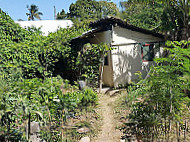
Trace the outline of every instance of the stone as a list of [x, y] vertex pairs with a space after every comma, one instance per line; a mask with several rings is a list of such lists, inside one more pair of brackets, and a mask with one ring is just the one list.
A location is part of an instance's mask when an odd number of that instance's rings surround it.
[[81, 138], [82, 139], [78, 142], [90, 142], [90, 138], [88, 137], [85, 137]]
[[31, 134], [35, 133], [39, 133], [40, 131], [40, 126], [39, 122], [31, 122], [30, 125], [30, 132]]
[[[40, 129], [40, 123], [38, 122], [33, 122], [35, 121], [31, 122], [30, 123], [30, 141], [33, 142], [40, 142], [41, 141], [38, 135], [39, 135]], [[26, 125], [26, 136], [28, 140], [28, 125]]]
[[41, 142], [41, 140], [38, 135], [34, 134], [35, 135], [30, 135], [30, 142]]
[[118, 92], [119, 94], [120, 90], [110, 90], [106, 93], [110, 96], [114, 96], [117, 95]]
[[86, 82], [82, 80], [80, 80], [79, 83], [79, 89], [82, 90], [86, 87]]
[[[111, 90], [111, 88], [109, 87], [104, 87], [102, 88], [100, 93], [103, 94], [105, 94]], [[97, 91], [98, 93], [99, 91], [99, 87]]]
[[86, 133], [90, 131], [90, 129], [86, 127], [84, 127], [77, 130], [77, 132], [81, 134], [84, 133]]

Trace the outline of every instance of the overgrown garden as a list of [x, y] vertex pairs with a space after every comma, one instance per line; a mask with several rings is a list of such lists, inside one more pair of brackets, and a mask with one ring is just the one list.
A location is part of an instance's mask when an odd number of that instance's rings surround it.
[[[130, 139], [133, 135], [140, 141], [190, 141], [190, 137], [189, 133], [190, 125], [189, 107], [190, 103], [190, 48], [188, 39], [189, 37], [189, 1], [178, 1], [174, 0], [170, 1], [157, 0], [147, 1], [137, 0], [132, 0], [121, 2], [122, 11], [119, 13], [118, 9], [115, 4], [104, 1], [98, 2], [94, 0], [90, 1], [78, 0], [76, 3], [71, 5], [68, 14], [63, 10], [57, 14], [57, 19], [72, 19], [75, 23], [75, 27], [64, 29], [60, 29], [54, 33], [50, 33], [47, 37], [42, 35], [41, 31], [35, 28], [23, 29], [12, 20], [7, 14], [0, 10], [0, 141], [26, 141], [30, 136], [30, 122], [35, 121], [41, 124], [40, 138], [46, 141], [76, 141], [82, 136], [76, 134], [76, 129], [82, 126], [86, 126], [90, 127], [88, 122], [83, 122], [73, 127], [74, 131], [66, 132], [67, 119], [83, 116], [79, 112], [88, 111], [88, 107], [94, 109], [97, 103], [98, 98], [97, 94], [90, 88], [79, 90], [78, 80], [86, 80], [87, 84], [92, 87], [100, 85], [101, 75], [99, 68], [104, 56], [105, 50], [109, 50], [107, 46], [103, 44], [99, 45], [93, 45], [86, 43], [83, 48], [72, 45], [72, 40], [88, 30], [90, 30], [87, 25], [81, 25], [80, 22], [88, 23], [91, 20], [95, 20], [109, 15], [114, 16], [119, 16], [130, 24], [143, 28], [152, 30], [163, 33], [167, 39], [180, 41], [167, 42], [163, 58], [154, 59], [157, 65], [151, 68], [146, 79], [141, 79], [141, 73], [137, 73], [140, 82], [128, 84], [127, 91], [128, 92], [123, 104], [128, 107], [129, 114], [125, 117], [126, 121], [122, 128], [125, 139]], [[97, 12], [91, 12], [92, 10]]]
[[[74, 82], [80, 79], [85, 78], [89, 80], [98, 79], [97, 77], [99, 60], [97, 55], [101, 52], [101, 46], [95, 45], [89, 45], [84, 52], [78, 48], [78, 53], [75, 49], [71, 48], [71, 39], [80, 35], [85, 31], [88, 30], [88, 26], [80, 26], [67, 29], [60, 29], [55, 33], [51, 33], [46, 37], [41, 35], [40, 30], [35, 28], [23, 29], [12, 20], [7, 14], [0, 10], [0, 81], [1, 86], [0, 89], [1, 94], [0, 97], [0, 141], [27, 141], [27, 137], [30, 138], [30, 122], [34, 121], [39, 122], [42, 127], [40, 134], [41, 139], [48, 141], [64, 141], [69, 140], [74, 141], [78, 139], [76, 137], [72, 140], [65, 137], [65, 132], [64, 128], [68, 118], [72, 118], [76, 117], [77, 113], [90, 106], [95, 106], [97, 103], [97, 94], [93, 90], [89, 88], [80, 91], [78, 88], [78, 84]], [[72, 85], [69, 84], [69, 80], [71, 80]], [[86, 62], [86, 60], [91, 61], [93, 62]]]
[[[128, 87], [128, 94], [125, 103], [129, 106], [130, 112], [126, 119], [129, 121], [124, 124], [123, 130], [126, 139], [130, 139], [134, 134], [138, 140], [147, 141], [189, 141], [190, 139], [189, 131], [190, 125], [189, 126], [190, 118], [189, 114], [190, 94], [190, 51], [189, 42], [183, 41], [179, 42], [166, 42], [167, 48], [165, 50], [169, 55], [166, 57], [155, 59], [158, 66], [152, 67], [149, 73], [149, 77], [145, 80], [144, 79], [140, 80], [137, 84], [134, 84]], [[140, 76], [140, 73], [137, 74]]]

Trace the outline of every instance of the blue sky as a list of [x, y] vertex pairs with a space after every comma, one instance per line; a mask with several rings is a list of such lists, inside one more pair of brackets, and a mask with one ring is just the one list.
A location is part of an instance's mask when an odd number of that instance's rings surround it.
[[[54, 18], [54, 5], [56, 8], [57, 12], [61, 11], [61, 9], [65, 9], [65, 11], [68, 11], [69, 9], [70, 4], [76, 2], [76, 0], [0, 0], [0, 8], [4, 11], [10, 15], [13, 20], [24, 19], [22, 20], [27, 20], [27, 18], [26, 14], [28, 11], [26, 7], [28, 5], [34, 4], [38, 6], [39, 7], [39, 11], [43, 13], [42, 20], [53, 20]], [[114, 3], [119, 4], [119, 2], [122, 0], [112, 0]]]

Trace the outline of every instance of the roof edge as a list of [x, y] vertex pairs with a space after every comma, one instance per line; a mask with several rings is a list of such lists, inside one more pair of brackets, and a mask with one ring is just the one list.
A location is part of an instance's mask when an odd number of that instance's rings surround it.
[[138, 27], [127, 23], [127, 22], [122, 20], [122, 19], [114, 17], [107, 17], [100, 19], [94, 22], [92, 22], [90, 23], [90, 27], [94, 29], [97, 28], [101, 28], [102, 26], [102, 29], [104, 25], [111, 25], [115, 26], [117, 25], [124, 28], [129, 29], [133, 31], [141, 32], [141, 33], [153, 35], [153, 36], [158, 37], [163, 39], [165, 38], [164, 35], [148, 30], [141, 28]]

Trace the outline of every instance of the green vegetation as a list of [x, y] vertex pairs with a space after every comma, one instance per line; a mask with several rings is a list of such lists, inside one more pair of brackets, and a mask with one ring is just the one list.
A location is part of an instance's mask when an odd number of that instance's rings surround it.
[[75, 24], [82, 22], [86, 23], [108, 16], [114, 16], [119, 17], [129, 23], [138, 27], [162, 33], [166, 36], [167, 39], [172, 40], [188, 40], [189, 34], [189, 1], [177, 0], [150, 0], [143, 1], [145, 0], [132, 0], [124, 1], [120, 2], [121, 12], [113, 2], [102, 0], [103, 1], [89, 0], [77, 0], [76, 3], [71, 4], [67, 14], [63, 8], [57, 15], [57, 19], [71, 19]]
[[[99, 59], [96, 55], [102, 51], [98, 49], [102, 46], [95, 45], [91, 45], [95, 48], [88, 49], [82, 54], [77, 50], [71, 47], [70, 43], [73, 38], [78, 36], [88, 29], [86, 26], [74, 27], [67, 29], [61, 29], [54, 33], [50, 33], [47, 37], [41, 35], [40, 29], [30, 28], [27, 30], [23, 29], [12, 20], [7, 14], [0, 10], [0, 60], [1, 58], [0, 67], [0, 85], [1, 83], [0, 92], [0, 141], [26, 141], [26, 137], [30, 132], [26, 133], [25, 129], [27, 125], [30, 126], [30, 122], [35, 121], [40, 122], [42, 126], [41, 138], [47, 141], [66, 141], [67, 139], [64, 134], [63, 128], [66, 122], [68, 117], [74, 117], [78, 110], [82, 110], [89, 106], [95, 106], [97, 103], [97, 94], [90, 88], [80, 91], [74, 86], [69, 85], [67, 80], [62, 79], [69, 79], [73, 82], [84, 75], [86, 79], [97, 76], [95, 75], [92, 76], [93, 71], [98, 70]], [[86, 65], [80, 60], [86, 60], [87, 56], [86, 54], [96, 54], [88, 59], [93, 59], [93, 61], [97, 64], [94, 68], [94, 64], [86, 62]], [[63, 68], [58, 68], [61, 64]], [[78, 72], [78, 67], [80, 67], [80, 72]]]
[[[85, 41], [78, 43], [76, 37], [89, 30], [88, 24], [84, 25], [80, 23], [88, 23], [106, 16], [120, 16], [129, 23], [141, 28], [150, 29], [159, 32], [164, 33], [168, 39], [178, 40], [179, 41], [167, 42], [165, 52], [169, 56], [155, 59], [157, 66], [150, 68], [149, 77], [144, 80], [141, 78], [137, 84], [132, 84], [127, 88], [128, 94], [126, 100], [122, 102], [122, 106], [127, 105], [130, 109], [127, 116], [128, 122], [124, 124], [123, 131], [127, 139], [128, 138], [135, 135], [138, 140], [149, 141], [190, 141], [189, 128], [190, 82], [190, 48], [188, 39], [189, 37], [189, 1], [175, 0], [170, 1], [154, 0], [150, 1], [134, 0], [125, 1], [121, 3], [122, 9], [120, 15], [118, 9], [114, 3], [107, 1], [83, 0], [77, 0], [76, 3], [71, 4], [68, 14], [63, 10], [57, 14], [57, 19], [72, 19], [75, 23], [75, 27], [64, 29], [60, 29], [54, 33], [50, 33], [47, 37], [42, 35], [40, 29], [33, 28], [23, 29], [10, 18], [7, 14], [0, 10], [0, 141], [27, 141], [27, 135], [31, 133], [25, 131], [26, 125], [30, 126], [30, 121], [35, 121], [40, 122], [42, 129], [39, 136], [46, 141], [77, 141], [83, 135], [76, 132], [76, 128], [80, 128], [84, 126], [90, 128], [91, 124], [85, 120], [72, 125], [72, 129], [68, 131], [65, 127], [69, 118], [73, 119], [79, 115], [82, 116], [82, 112], [92, 109], [96, 106], [98, 98], [97, 94], [89, 87], [79, 91], [76, 81], [81, 80], [85, 80], [90, 87], [95, 87], [101, 86], [102, 73], [106, 51], [110, 50], [106, 44], [90, 44]], [[40, 19], [40, 13], [37, 6], [31, 5], [27, 14], [29, 20]], [[77, 45], [73, 44], [73, 38]], [[139, 77], [142, 74], [138, 73]], [[183, 39], [187, 41], [180, 41]]]
[[95, 20], [102, 18], [106, 16], [117, 16], [119, 15], [119, 11], [116, 5], [112, 2], [105, 1], [87, 0], [77, 0], [76, 3], [72, 3], [69, 8], [69, 12], [67, 13], [63, 10], [57, 14], [57, 19], [72, 19], [75, 23], [83, 21], [85, 22]]
[[127, 137], [131, 135], [136, 135], [140, 139], [144, 141], [170, 141], [179, 140], [189, 141], [189, 126], [187, 123], [189, 120], [189, 106], [190, 102], [189, 95], [188, 91], [190, 90], [190, 61], [189, 63], [190, 55], [190, 47], [188, 46], [189, 42], [182, 41], [180, 42], [167, 42], [167, 52], [171, 52], [169, 56], [164, 58], [159, 58], [155, 60], [158, 64], [158, 66], [152, 68], [150, 73], [150, 77], [146, 80], [141, 80], [138, 84], [133, 86], [128, 89], [129, 93], [126, 101], [129, 106], [131, 106], [131, 111], [128, 117], [129, 122], [125, 124], [124, 131]]
[[162, 22], [161, 17], [162, 19], [163, 9], [164, 9], [162, 4], [159, 3], [155, 3], [154, 6], [151, 4], [142, 4], [138, 3], [132, 4], [128, 2], [121, 2], [120, 4], [122, 8], [121, 15], [122, 19], [126, 20], [129, 23], [138, 27], [144, 28], [144, 29], [157, 31], [161, 29], [160, 28]]
[[[189, 0], [185, 1], [181, 0], [129, 0], [127, 1], [121, 2], [121, 6], [123, 10], [122, 14], [126, 20], [130, 22], [135, 25], [146, 28], [151, 27], [149, 28], [153, 29], [155, 28], [160, 30], [156, 30], [162, 32], [170, 38], [170, 40], [179, 40], [177, 41], [184, 40], [188, 40], [189, 36], [189, 15], [190, 17], [189, 10]], [[141, 24], [141, 23], [145, 23], [146, 24]]]
[[25, 14], [28, 16], [28, 21], [32, 20], [33, 22], [35, 19], [35, 18], [39, 20], [41, 20], [41, 17], [39, 16], [43, 15], [41, 11], [40, 13], [39, 10], [38, 6], [37, 6], [33, 4], [31, 5], [29, 6], [28, 4], [27, 7], [28, 11], [30, 12]]
[[24, 41], [26, 39], [30, 40], [30, 35], [34, 34], [31, 32], [29, 32], [23, 29], [17, 24], [15, 24], [13, 20], [12, 20], [10, 16], [9, 16], [4, 12], [0, 9], [0, 39], [1, 43], [0, 44], [2, 44], [2, 42], [6, 42], [8, 41], [13, 43], [18, 42]]

